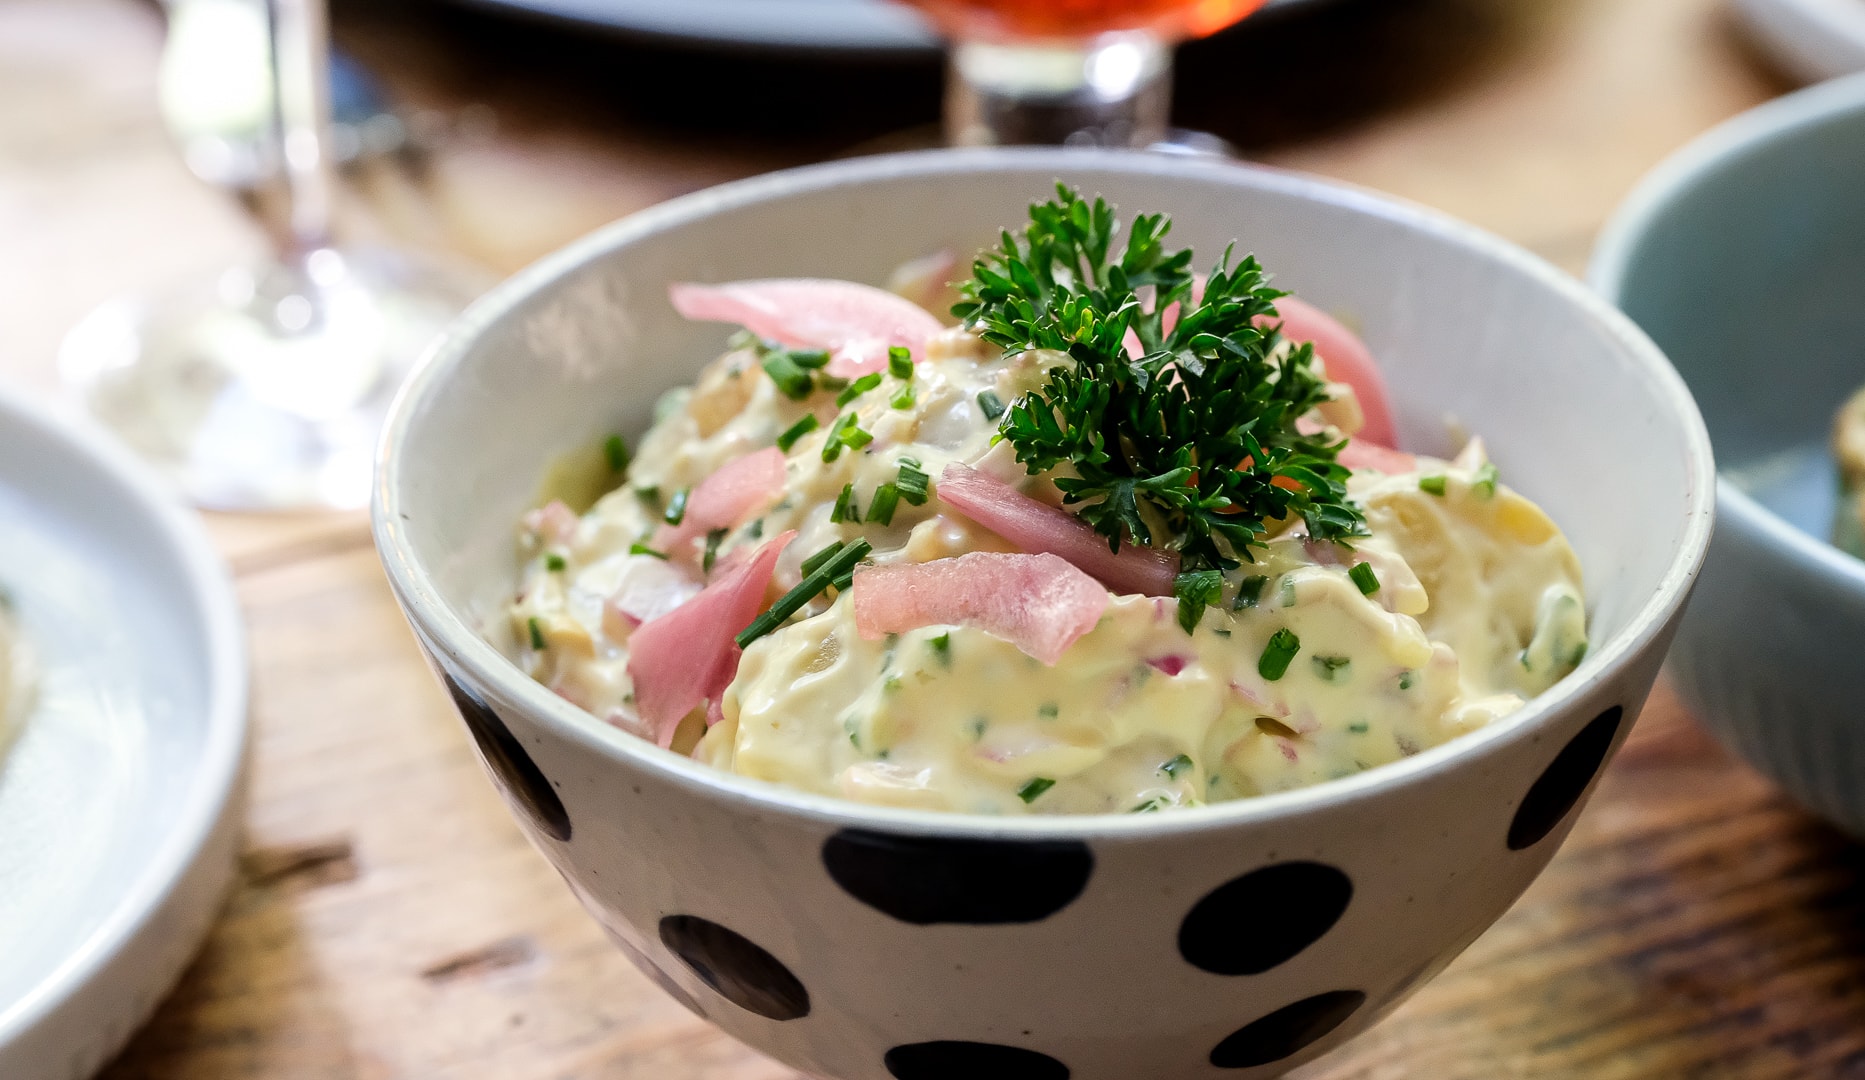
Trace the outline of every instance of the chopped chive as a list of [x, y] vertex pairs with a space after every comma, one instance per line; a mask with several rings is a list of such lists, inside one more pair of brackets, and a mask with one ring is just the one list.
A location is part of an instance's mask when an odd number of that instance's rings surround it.
[[663, 517], [668, 524], [677, 526], [683, 521], [691, 489], [683, 489], [674, 495], [670, 501]]
[[896, 482], [897, 488], [902, 498], [913, 505], [922, 505], [927, 501], [929, 477], [926, 473], [920, 470], [918, 461], [902, 457]]
[[1209, 603], [1218, 598], [1223, 582], [1221, 571], [1213, 569], [1180, 573], [1174, 579], [1174, 593], [1178, 601], [1178, 621], [1188, 635], [1195, 630]]
[[1349, 572], [1349, 576], [1362, 594], [1369, 596], [1379, 591], [1381, 586], [1371, 565], [1364, 561], [1353, 566]]
[[996, 421], [1006, 412], [1006, 407], [1001, 398], [993, 390], [987, 389], [978, 393], [976, 400], [987, 419]]
[[858, 449], [872, 441], [873, 436], [860, 428], [858, 424], [858, 417], [853, 413], [845, 413], [838, 417], [829, 430], [821, 455], [823, 462], [832, 462], [837, 458], [844, 446], [854, 449]]
[[527, 624], [531, 648], [535, 651], [544, 651], [547, 647], [547, 643], [542, 633], [538, 619], [534, 616], [527, 619]]
[[1029, 804], [1053, 787], [1056, 781], [1052, 779], [1043, 777], [1037, 777], [1031, 779], [1018, 789], [1017, 795], [1024, 803]]
[[909, 380], [914, 376], [914, 366], [909, 348], [902, 346], [891, 346], [888, 350], [889, 373], [896, 379]]
[[803, 561], [800, 567], [801, 573], [806, 576], [813, 574], [817, 569], [831, 561], [845, 547], [845, 542], [837, 541], [827, 546]]
[[821, 426], [815, 414], [806, 414], [777, 437], [776, 444], [780, 450], [787, 452], [803, 437]]
[[1317, 655], [1312, 658], [1312, 664], [1318, 677], [1327, 682], [1334, 682], [1339, 674], [1350, 666], [1351, 660], [1347, 656]]
[[1192, 767], [1194, 762], [1188, 755], [1181, 753], [1162, 765], [1159, 770], [1175, 780], [1183, 771]]
[[639, 500], [646, 506], [658, 513], [660, 509], [661, 492], [658, 486], [649, 485], [633, 488], [634, 492]]
[[1366, 734], [1369, 730], [1369, 724], [1365, 721], [1358, 721], [1348, 725], [1347, 729], [1350, 733], [1359, 734]]
[[851, 743], [858, 750], [862, 748], [858, 734], [858, 723], [853, 715], [844, 717], [843, 722], [844, 729]]
[[862, 395], [878, 386], [883, 381], [880, 373], [876, 372], [864, 375], [854, 381], [837, 396], [836, 403], [838, 407], [846, 406]]
[[1446, 477], [1442, 475], [1422, 476], [1418, 482], [1419, 489], [1435, 496], [1444, 496], [1446, 489]]
[[829, 362], [831, 354], [825, 350], [787, 350], [790, 361], [799, 367], [807, 369], [819, 369], [823, 367]]
[[664, 560], [670, 558], [667, 554], [654, 549], [643, 543], [635, 543], [630, 546], [629, 555], [645, 555]]
[[1268, 580], [1267, 575], [1250, 575], [1240, 581], [1238, 591], [1232, 605], [1232, 610], [1239, 610], [1257, 606]]
[[951, 657], [951, 646], [950, 631], [929, 639], [929, 645], [942, 667], [950, 668], [952, 662]]
[[1039, 705], [1038, 712], [1039, 716], [1049, 719], [1053, 719], [1059, 717], [1059, 704], [1052, 702]]
[[859, 539], [840, 548], [835, 555], [809, 572], [801, 582], [735, 636], [735, 641], [742, 648], [773, 630], [825, 589], [830, 583], [846, 574], [852, 574], [853, 567], [873, 550], [866, 540]]
[[851, 449], [859, 449], [873, 441], [874, 436], [860, 427], [857, 422], [852, 424], [841, 434], [841, 441]]
[[973, 737], [974, 742], [981, 740], [989, 726], [989, 720], [985, 717], [980, 716], [973, 719], [969, 727]]
[[1155, 796], [1144, 801], [1136, 805], [1130, 809], [1129, 813], [1136, 813], [1155, 812], [1159, 810], [1163, 804], [1161, 799]]
[[712, 530], [707, 533], [704, 555], [702, 561], [702, 572], [709, 574], [716, 560], [719, 547], [729, 530], [721, 528]]
[[899, 500], [899, 491], [894, 483], [888, 482], [878, 486], [873, 494], [866, 516], [866, 521], [883, 525], [890, 525]]
[[1289, 630], [1284, 628], [1279, 630], [1271, 637], [1259, 659], [1258, 669], [1261, 676], [1267, 680], [1274, 681], [1281, 679], [1300, 649], [1299, 637]]
[[630, 462], [630, 456], [626, 444], [621, 435], [613, 434], [608, 437], [602, 446], [611, 472], [620, 473], [626, 470]]
[[890, 399], [891, 407], [898, 410], [904, 410], [912, 408], [916, 400], [915, 388], [910, 384], [902, 386]]
[[1471, 491], [1480, 498], [1486, 500], [1494, 497], [1499, 479], [1499, 473], [1494, 463], [1485, 461], [1476, 471], [1475, 478], [1471, 485]]
[[1213, 633], [1223, 638], [1228, 639], [1232, 636], [1232, 631], [1227, 628], [1214, 628]]
[[1402, 672], [1399, 676], [1398, 681], [1398, 686], [1400, 690], [1409, 690], [1414, 683], [1413, 675], [1412, 671], [1407, 670]]
[[567, 561], [559, 554], [553, 552], [545, 554], [545, 568], [551, 572], [562, 572], [567, 569]]
[[818, 372], [817, 379], [817, 384], [821, 389], [831, 391], [840, 391], [849, 385], [849, 379]]
[[1279, 605], [1284, 608], [1296, 606], [1298, 600], [1295, 581], [1293, 577], [1285, 575], [1281, 578], [1279, 585]]
[[808, 371], [798, 365], [787, 352], [778, 351], [767, 355], [762, 362], [762, 366], [781, 392], [793, 400], [802, 400], [810, 396], [813, 389], [813, 382]]
[[764, 521], [761, 517], [749, 523], [745, 528], [745, 532], [748, 539], [758, 539], [762, 537], [764, 529]]
[[829, 520], [833, 523], [861, 523], [861, 518], [858, 507], [855, 502], [852, 482], [844, 485], [833, 506]]

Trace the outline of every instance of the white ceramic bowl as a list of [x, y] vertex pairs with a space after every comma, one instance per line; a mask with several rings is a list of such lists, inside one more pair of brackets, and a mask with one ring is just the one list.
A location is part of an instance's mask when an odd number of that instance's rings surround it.
[[[1440, 215], [1327, 182], [1236, 164], [1103, 152], [993, 149], [862, 159], [767, 176], [684, 197], [617, 223], [527, 270], [471, 308], [419, 369], [391, 414], [377, 483], [376, 539], [395, 591], [520, 822], [613, 939], [669, 992], [743, 1041], [811, 1074], [843, 1080], [1005, 1077], [1093, 1080], [1276, 1074], [1360, 1031], [1451, 960], [1505, 910], [1551, 858], [1598, 771], [1644, 701], [1710, 535], [1713, 482], [1709, 445], [1692, 402], [1662, 356], [1630, 323], [1570, 279], [1526, 253]], [[871, 808], [722, 774], [610, 728], [532, 682], [481, 635], [515, 583], [514, 525], [553, 456], [617, 430], [640, 432], [659, 393], [687, 381], [721, 349], [722, 328], [683, 322], [664, 300], [667, 282], [786, 275], [880, 280], [894, 264], [941, 247], [974, 251], [1060, 179], [1113, 198], [1127, 213], [1166, 209], [1206, 262], [1234, 237], [1306, 297], [1357, 316], [1388, 371], [1408, 445], [1447, 452], [1447, 413], [1487, 435], [1506, 479], [1542, 503], [1569, 533], [1586, 571], [1596, 646], [1579, 670], [1529, 707], [1486, 730], [1387, 767], [1305, 790], [1177, 814], [1008, 819]]]
[[1681, 627], [1670, 665], [1684, 700], [1721, 739], [1810, 809], [1865, 838], [1865, 738], [1859, 729], [1865, 670], [1859, 659], [1865, 633], [1865, 562], [1829, 544], [1838, 487], [1829, 434], [1839, 406], [1865, 379], [1865, 72], [1811, 87], [1752, 110], [1708, 132], [1652, 172], [1614, 217], [1598, 245], [1591, 273], [1595, 286], [1658, 339], [1701, 403], [1721, 463], [1720, 515], [1695, 603]]
[[202, 527], [151, 471], [93, 426], [54, 416], [45, 404], [0, 387], [0, 582], [16, 596], [20, 620], [40, 662], [40, 691], [17, 741], [0, 765], [0, 1076], [8, 1080], [79, 1080], [113, 1056], [171, 986], [203, 939], [234, 875], [246, 730], [245, 658], [234, 588]]

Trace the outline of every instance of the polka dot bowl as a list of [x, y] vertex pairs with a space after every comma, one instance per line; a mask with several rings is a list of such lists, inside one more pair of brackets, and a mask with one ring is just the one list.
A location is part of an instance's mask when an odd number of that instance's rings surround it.
[[[992, 149], [867, 158], [767, 176], [680, 198], [612, 225], [523, 272], [475, 305], [434, 349], [399, 398], [385, 436], [375, 507], [376, 540], [395, 592], [516, 818], [617, 945], [672, 996], [743, 1041], [811, 1075], [838, 1080], [1113, 1080], [1276, 1075], [1360, 1032], [1452, 960], [1508, 907], [1546, 864], [1647, 695], [1710, 535], [1714, 469], [1695, 406], [1661, 355], [1630, 323], [1558, 271], [1494, 238], [1425, 210], [1312, 178], [1227, 163], [1102, 152]], [[1487, 729], [1389, 766], [1309, 789], [1171, 814], [1004, 819], [870, 808], [719, 773], [606, 726], [530, 681], [499, 649], [498, 612], [515, 579], [514, 525], [555, 456], [616, 430], [640, 432], [659, 393], [688, 381], [717, 350], [721, 331], [680, 321], [664, 301], [667, 282], [784, 275], [882, 280], [892, 266], [932, 250], [975, 250], [1060, 178], [1135, 210], [1171, 211], [1177, 239], [1211, 257], [1234, 236], [1304, 296], [1356, 317], [1388, 370], [1406, 444], [1443, 453], [1452, 448], [1447, 418], [1484, 433], [1505, 476], [1566, 527], [1586, 571], [1595, 646], [1579, 670], [1529, 707]]]

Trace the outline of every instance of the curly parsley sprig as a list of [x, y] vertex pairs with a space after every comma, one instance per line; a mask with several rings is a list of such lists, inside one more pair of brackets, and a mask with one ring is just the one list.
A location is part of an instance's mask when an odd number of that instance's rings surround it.
[[[1048, 383], [1011, 405], [998, 428], [1031, 474], [1068, 462], [1079, 476], [1056, 478], [1067, 505], [1118, 549], [1122, 542], [1177, 549], [1185, 572], [1233, 568], [1267, 533], [1269, 522], [1299, 514], [1313, 537], [1338, 541], [1364, 534], [1364, 517], [1345, 495], [1348, 470], [1335, 461], [1339, 447], [1322, 434], [1302, 434], [1295, 421], [1329, 397], [1308, 344], [1280, 350], [1280, 334], [1254, 325], [1258, 316], [1273, 316], [1279, 291], [1268, 286], [1261, 266], [1249, 255], [1233, 266], [1229, 248], [1210, 273], [1200, 302], [1193, 304], [1192, 251], [1164, 248], [1171, 221], [1159, 214], [1137, 216], [1118, 248], [1119, 221], [1103, 198], [1088, 202], [1059, 182], [1056, 199], [1031, 206], [1029, 224], [978, 259], [952, 313], [1011, 354], [1041, 349], [1066, 353], [1075, 363], [1052, 368]], [[1130, 329], [1140, 342], [1141, 356], [1129, 357], [1125, 344]], [[1181, 315], [1168, 330], [1164, 312], [1176, 303]]]

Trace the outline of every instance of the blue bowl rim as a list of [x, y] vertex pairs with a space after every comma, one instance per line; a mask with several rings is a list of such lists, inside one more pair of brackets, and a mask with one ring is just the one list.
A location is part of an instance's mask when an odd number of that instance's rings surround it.
[[[1642, 178], [1602, 230], [1586, 275], [1590, 285], [1615, 306], [1621, 306], [1630, 262], [1652, 232], [1654, 222], [1676, 203], [1733, 163], [1766, 153], [1776, 146], [1812, 135], [1833, 123], [1853, 119], [1865, 125], [1865, 72], [1814, 85], [1752, 108], [1703, 133], [1665, 159]], [[1856, 608], [1865, 608], [1865, 562], [1786, 521], [1719, 473], [1717, 483], [1718, 515], [1723, 524], [1756, 533], [1769, 548], [1844, 592], [1844, 599]]]
[[[776, 814], [813, 820], [827, 827], [883, 827], [901, 834], [978, 837], [1143, 840], [1283, 821], [1322, 808], [1362, 802], [1477, 762], [1503, 746], [1540, 738], [1553, 718], [1566, 714], [1663, 636], [1679, 615], [1706, 555], [1714, 517], [1714, 468], [1708, 434], [1683, 381], [1641, 329], [1582, 282], [1515, 244], [1437, 210], [1340, 181], [1259, 165], [1131, 151], [1021, 147], [927, 150], [850, 159], [768, 173], [706, 189], [650, 207], [601, 228], [527, 267], [474, 303], [427, 350], [396, 396], [379, 442], [372, 509], [373, 538], [393, 590], [411, 622], [456, 665], [526, 708], [531, 716], [587, 751], [648, 770], [692, 796], [727, 802], [752, 815]], [[1623, 345], [1630, 370], [1676, 409], [1683, 423], [1689, 482], [1684, 530], [1662, 579], [1620, 631], [1591, 652], [1575, 672], [1507, 718], [1410, 757], [1345, 778], [1288, 791], [1158, 815], [1107, 814], [1005, 817], [872, 806], [721, 771], [603, 723], [537, 683], [470, 627], [443, 597], [406, 540], [397, 450], [420, 405], [492, 325], [561, 278], [633, 240], [727, 209], [783, 195], [906, 176], [972, 174], [1006, 167], [1064, 173], [1072, 169], [1208, 175], [1212, 180], [1334, 205], [1460, 244], [1521, 272], [1568, 301]]]

